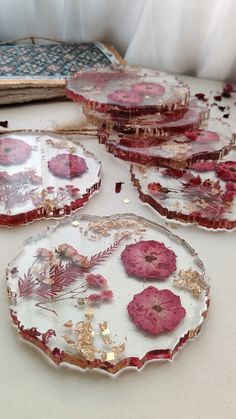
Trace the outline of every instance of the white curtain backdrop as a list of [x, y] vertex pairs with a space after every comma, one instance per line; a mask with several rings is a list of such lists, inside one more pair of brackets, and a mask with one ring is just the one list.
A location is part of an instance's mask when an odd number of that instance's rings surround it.
[[128, 62], [156, 68], [174, 73], [194, 75], [201, 77], [221, 80], [236, 81], [236, 0], [0, 0], [0, 41], [30, 36], [47, 37], [59, 40], [80, 42], [87, 41], [103, 40], [112, 43], [125, 58]]

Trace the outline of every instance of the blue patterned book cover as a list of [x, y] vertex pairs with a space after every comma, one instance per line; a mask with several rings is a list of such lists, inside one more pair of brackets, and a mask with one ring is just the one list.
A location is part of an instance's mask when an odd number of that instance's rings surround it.
[[93, 68], [124, 62], [119, 54], [111, 45], [100, 42], [89, 42], [80, 44], [71, 43], [49, 44], [18, 44], [0, 45], [0, 105], [19, 103], [42, 100], [46, 100], [61, 99], [65, 98], [65, 79], [74, 73], [82, 69]]
[[40, 45], [10, 45], [0, 46], [0, 79], [3, 80], [15, 79], [34, 80], [42, 79], [47, 80], [64, 79], [79, 70], [94, 67], [105, 66], [114, 63], [120, 63], [122, 60], [118, 53], [111, 46], [98, 42], [89, 42], [80, 44], [62, 44]]

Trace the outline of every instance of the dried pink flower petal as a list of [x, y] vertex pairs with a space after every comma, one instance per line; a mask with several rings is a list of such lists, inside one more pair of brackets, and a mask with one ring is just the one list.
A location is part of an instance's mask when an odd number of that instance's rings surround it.
[[128, 305], [127, 309], [130, 316], [136, 326], [149, 333], [156, 335], [164, 331], [170, 331], [177, 327], [177, 326], [185, 316], [186, 312], [181, 304], [180, 297], [176, 295], [169, 290], [168, 289], [160, 290], [152, 286], [150, 286], [140, 293], [134, 296], [132, 301]]
[[107, 98], [115, 102], [123, 104], [138, 105], [143, 101], [143, 94], [136, 92], [132, 90], [122, 89], [124, 90], [116, 90], [108, 95]]
[[93, 304], [94, 303], [98, 303], [102, 301], [102, 298], [100, 294], [92, 294], [88, 296], [88, 302]]
[[46, 258], [44, 259], [49, 259], [49, 260], [53, 258], [54, 256], [53, 252], [52, 252], [49, 250], [45, 248], [38, 248], [36, 251], [36, 253], [37, 257]]
[[101, 296], [102, 300], [109, 300], [113, 298], [113, 294], [112, 290], [108, 289], [110, 290], [105, 290], [101, 292]]
[[215, 170], [216, 173], [219, 178], [224, 180], [225, 181], [231, 181], [235, 182], [236, 180], [236, 161], [226, 161], [217, 164]]
[[77, 250], [70, 245], [66, 243], [62, 243], [64, 244], [59, 245], [57, 249], [57, 252], [65, 256], [66, 257], [71, 258], [77, 255]]
[[214, 170], [216, 165], [216, 162], [211, 160], [212, 161], [199, 162], [193, 163], [190, 168], [195, 171], [202, 172], [207, 171]]
[[64, 153], [56, 156], [51, 159], [48, 163], [48, 167], [51, 172], [56, 176], [69, 179], [79, 176], [89, 169], [88, 168], [86, 164], [85, 159], [76, 155]]
[[17, 139], [9, 137], [10, 138], [6, 137], [0, 139], [0, 164], [4, 165], [19, 164], [24, 162], [30, 157], [31, 153], [32, 150], [30, 145], [22, 140]]
[[206, 143], [215, 141], [219, 141], [220, 139], [219, 135], [216, 132], [204, 130], [199, 130], [197, 131], [185, 131], [184, 135], [192, 141], [195, 141], [199, 143]]
[[127, 245], [121, 255], [121, 259], [126, 271], [128, 274], [143, 278], [156, 279], [165, 279], [169, 277], [171, 273], [176, 270], [176, 256], [174, 252], [166, 247], [164, 244], [154, 240], [148, 240], [146, 241], [140, 241], [133, 244]]
[[102, 275], [98, 274], [94, 274], [90, 273], [92, 274], [88, 274], [86, 278], [86, 281], [90, 286], [100, 288], [105, 287], [107, 285], [107, 281]]

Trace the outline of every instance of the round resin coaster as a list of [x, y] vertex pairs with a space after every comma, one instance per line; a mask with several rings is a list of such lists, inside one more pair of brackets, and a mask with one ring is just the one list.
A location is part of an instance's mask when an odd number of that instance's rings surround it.
[[140, 147], [134, 147], [132, 136], [125, 136], [122, 134], [117, 134], [111, 135], [104, 140], [104, 134], [99, 134], [102, 138], [101, 142], [105, 142], [107, 150], [115, 156], [121, 159], [142, 164], [170, 167], [186, 167], [197, 161], [210, 159], [215, 160], [221, 158], [229, 152], [235, 143], [235, 135], [233, 135], [228, 124], [216, 119], [209, 119], [207, 129], [201, 129], [193, 131], [186, 131], [182, 134], [172, 135], [162, 142], [156, 143], [156, 139], [152, 137], [146, 140], [150, 144], [145, 148], [145, 141], [140, 140]]
[[211, 229], [221, 229], [230, 230], [236, 228], [236, 167], [232, 169], [236, 164], [235, 162], [219, 162], [209, 161], [192, 164], [192, 170], [167, 169], [143, 166], [135, 164], [131, 166], [131, 176], [133, 184], [137, 188], [141, 201], [150, 205], [161, 215], [169, 219], [187, 223], [196, 224]]
[[191, 101], [189, 108], [185, 108], [175, 111], [134, 117], [132, 118], [128, 118], [124, 116], [117, 117], [110, 113], [103, 113], [91, 110], [84, 106], [83, 111], [89, 122], [93, 123], [100, 131], [104, 131], [110, 134], [114, 133], [114, 131], [126, 135], [131, 135], [134, 143], [140, 142], [141, 137], [144, 144], [150, 137], [154, 137], [158, 139], [162, 139], [170, 135], [198, 129], [203, 121], [209, 118], [209, 108], [195, 101]]
[[72, 141], [76, 137], [59, 136], [43, 133], [44, 132], [18, 132], [0, 136], [0, 226], [15, 226], [28, 223], [40, 218], [61, 217], [68, 214], [84, 205], [92, 194], [99, 189], [101, 164], [91, 153], [86, 151], [81, 145]]
[[187, 105], [189, 101], [189, 89], [184, 83], [177, 80], [174, 76], [155, 70], [132, 66], [124, 65], [119, 65], [93, 70], [81, 71], [77, 73], [67, 81], [66, 88], [68, 97], [77, 102], [85, 104], [88, 109], [95, 110], [101, 112], [113, 112], [118, 116], [123, 113], [130, 115], [140, 115], [148, 113], [165, 112], [172, 111]]
[[198, 334], [207, 312], [209, 286], [206, 282], [204, 267], [196, 252], [185, 241], [158, 224], [132, 214], [121, 214], [101, 217], [85, 215], [78, 216], [74, 215], [59, 222], [43, 233], [27, 240], [21, 253], [8, 265], [7, 278], [11, 317], [22, 338], [37, 346], [56, 364], [70, 364], [83, 369], [99, 369], [114, 374], [125, 368], [132, 367], [140, 368], [149, 360], [171, 359], [181, 346]]

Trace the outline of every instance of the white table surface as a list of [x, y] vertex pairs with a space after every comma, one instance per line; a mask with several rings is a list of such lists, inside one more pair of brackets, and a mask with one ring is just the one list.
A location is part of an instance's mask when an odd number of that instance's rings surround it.
[[[21, 340], [11, 323], [5, 281], [5, 270], [7, 262], [20, 251], [24, 239], [39, 232], [54, 221], [39, 221], [27, 226], [11, 229], [0, 229], [0, 304], [1, 308], [0, 325], [0, 384], [1, 418], [6, 419], [48, 418], [53, 419], [69, 418], [128, 419], [134, 418], [183, 419], [232, 419], [236, 417], [236, 399], [235, 395], [236, 381], [236, 271], [235, 267], [236, 247], [236, 231], [228, 232], [212, 232], [193, 226], [179, 226], [174, 232], [189, 242], [199, 253], [205, 264], [208, 275], [211, 279], [211, 303], [208, 317], [199, 336], [195, 340], [188, 343], [176, 356], [172, 362], [150, 363], [140, 372], [128, 370], [116, 377], [107, 376], [94, 371], [84, 373], [63, 367], [58, 368], [48, 362], [45, 356], [34, 347]], [[102, 188], [80, 212], [100, 215], [124, 212], [133, 212], [161, 223], [167, 222], [153, 210], [140, 202], [136, 191], [131, 185], [128, 164], [109, 155], [98, 141], [86, 138], [82, 142], [100, 158], [103, 164], [102, 177]], [[0, 108], [0, 120], [9, 120], [9, 129], [35, 129], [75, 127], [81, 119], [81, 113], [79, 107], [69, 102], [25, 105]], [[185, 77], [194, 93], [203, 92], [207, 94], [221, 90], [222, 83]], [[236, 95], [231, 99], [225, 99], [223, 103], [232, 105], [229, 121], [236, 133]], [[120, 194], [113, 193], [116, 181], [125, 181]], [[216, 113], [216, 108], [212, 107], [212, 115], [222, 116], [221, 112]], [[130, 204], [123, 203], [123, 198], [129, 198]]]

